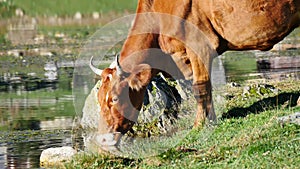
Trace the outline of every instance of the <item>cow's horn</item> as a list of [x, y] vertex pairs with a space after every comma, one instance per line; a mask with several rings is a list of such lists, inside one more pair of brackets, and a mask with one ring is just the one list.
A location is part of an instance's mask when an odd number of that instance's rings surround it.
[[117, 54], [116, 57], [117, 67], [116, 65], [117, 75], [120, 76], [123, 74], [123, 71], [119, 62], [119, 56], [121, 55]]
[[95, 74], [100, 75], [101, 75], [103, 70], [97, 68], [92, 64], [93, 56], [92, 56], [90, 60], [89, 66]]

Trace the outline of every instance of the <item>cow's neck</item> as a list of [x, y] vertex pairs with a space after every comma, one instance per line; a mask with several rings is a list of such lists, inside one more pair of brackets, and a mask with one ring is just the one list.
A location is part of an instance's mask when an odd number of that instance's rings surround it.
[[[204, 10], [200, 7], [208, 4], [195, 3], [191, 3], [193, 2], [188, 0], [186, 1], [172, 1], [172, 4], [168, 1], [146, 1], [140, 2], [138, 6], [136, 18], [128, 37], [123, 46], [121, 53], [120, 62], [125, 71], [129, 72], [137, 65], [143, 63], [147, 63], [153, 68], [161, 69], [171, 74], [178, 76], [183, 76], [187, 79], [193, 79], [193, 74], [191, 60], [197, 61], [206, 66], [208, 71], [210, 70], [210, 64], [212, 56], [218, 55], [217, 52], [221, 53], [226, 50], [226, 46], [224, 47], [220, 46], [220, 38], [211, 25]], [[167, 10], [169, 9], [173, 9], [178, 6], [178, 10]], [[179, 69], [175, 70], [173, 65], [176, 65]], [[162, 11], [158, 10], [160, 9], [165, 9]], [[158, 13], [150, 13], [154, 11]]]

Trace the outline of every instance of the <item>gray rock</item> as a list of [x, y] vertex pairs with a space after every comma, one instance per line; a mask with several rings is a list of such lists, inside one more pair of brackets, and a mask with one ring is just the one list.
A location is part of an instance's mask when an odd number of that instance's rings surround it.
[[292, 123], [295, 124], [300, 125], [300, 112], [296, 112], [296, 113], [290, 115], [277, 118], [280, 124]]
[[[171, 81], [167, 81], [162, 75], [158, 75], [160, 76], [155, 77], [152, 82], [148, 85], [146, 94], [144, 100], [144, 105], [140, 113], [138, 120], [138, 125], [142, 125], [145, 123], [151, 122], [157, 118], [160, 124], [159, 127], [162, 131], [166, 130], [163, 128], [167, 126], [162, 124], [171, 124], [173, 120], [177, 119], [178, 107], [181, 102], [182, 97], [177, 90], [178, 88], [182, 88], [178, 83], [180, 82]], [[83, 115], [81, 119], [81, 125], [83, 129], [90, 129], [95, 130], [99, 129], [99, 120], [101, 120], [100, 115], [100, 106], [98, 102], [97, 95], [98, 89], [102, 81], [98, 81], [98, 82], [95, 86], [91, 91], [89, 95], [86, 99], [85, 104], [83, 110]], [[187, 94], [183, 91], [181, 91], [182, 94]], [[169, 84], [173, 82], [175, 84]]]
[[99, 80], [97, 83], [91, 91], [87, 98], [86, 98], [84, 106], [82, 112], [81, 125], [83, 129], [94, 130], [96, 130], [98, 127], [98, 123], [100, 116], [100, 106], [98, 102], [97, 95], [99, 85], [100, 87], [101, 82]]
[[144, 100], [144, 104], [139, 116], [137, 125], [145, 125], [146, 123], [150, 123], [157, 120], [158, 121], [157, 126], [162, 134], [169, 130], [173, 123], [178, 117], [179, 109], [181, 103], [183, 99], [181, 98], [187, 98], [187, 93], [183, 89], [183, 85], [179, 81], [167, 79], [161, 74], [157, 75], [147, 87], [147, 91]]
[[40, 165], [44, 167], [58, 166], [59, 165], [65, 162], [67, 162], [71, 160], [73, 156], [77, 153], [77, 151], [71, 147], [64, 146], [66, 147], [49, 148], [45, 150], [42, 151], [40, 158]]

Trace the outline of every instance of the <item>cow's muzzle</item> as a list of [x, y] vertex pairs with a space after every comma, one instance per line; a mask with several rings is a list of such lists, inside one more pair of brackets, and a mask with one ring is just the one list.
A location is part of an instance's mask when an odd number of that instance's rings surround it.
[[119, 145], [120, 140], [122, 136], [123, 135], [119, 132], [112, 132], [114, 133], [98, 134], [95, 139], [97, 144], [100, 145], [101, 149], [105, 150], [106, 151], [113, 152], [111, 151], [115, 151], [119, 148], [116, 147]]

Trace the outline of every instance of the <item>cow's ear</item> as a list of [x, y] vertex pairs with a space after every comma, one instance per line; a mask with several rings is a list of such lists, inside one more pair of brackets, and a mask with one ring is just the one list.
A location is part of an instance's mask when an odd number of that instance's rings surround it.
[[137, 66], [133, 69], [133, 70], [130, 76], [129, 77], [128, 81], [129, 83], [129, 87], [138, 91], [142, 88], [142, 87], [147, 86], [151, 79], [151, 69], [150, 65], [146, 64], [141, 64]]

